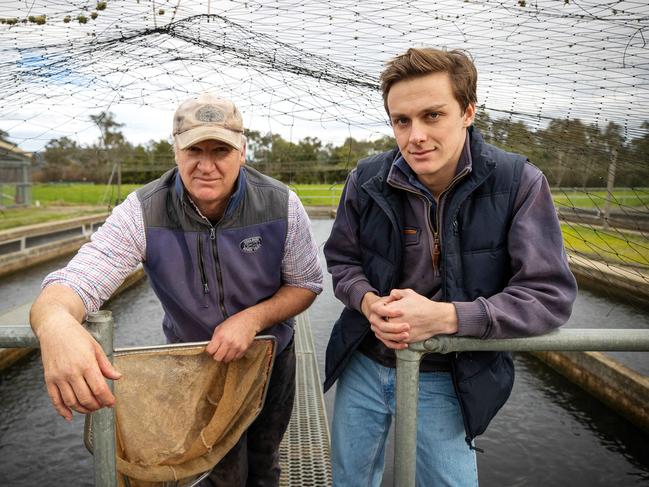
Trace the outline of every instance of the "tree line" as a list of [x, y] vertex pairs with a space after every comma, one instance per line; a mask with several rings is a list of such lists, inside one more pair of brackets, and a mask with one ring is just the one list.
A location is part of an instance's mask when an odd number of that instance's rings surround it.
[[487, 141], [508, 151], [524, 154], [538, 167], [543, 171], [552, 186], [581, 188], [592, 187], [607, 187], [607, 175], [612, 162], [616, 162], [615, 186], [620, 187], [649, 187], [649, 121], [642, 122], [641, 127], [645, 133], [639, 137], [628, 139], [624, 137], [622, 127], [611, 121], [604, 127], [585, 123], [578, 119], [552, 119], [544, 129], [532, 130], [523, 122], [504, 119], [492, 119], [485, 111], [479, 111], [474, 125], [478, 127]]
[[[546, 127], [533, 130], [523, 122], [502, 118], [493, 118], [483, 110], [479, 110], [475, 123], [487, 141], [506, 150], [524, 154], [546, 174], [551, 185], [557, 187], [605, 187], [610, 163], [616, 161], [616, 186], [639, 187], [649, 186], [649, 121], [645, 121], [641, 127], [648, 132], [633, 139], [625, 139], [621, 127], [612, 122], [603, 128], [574, 119], [552, 119]], [[106, 183], [113, 173], [112, 181], [116, 182], [115, 171], [119, 162], [122, 183], [143, 183], [156, 177], [174, 165], [173, 149], [168, 140], [151, 141], [146, 144], [134, 145], [127, 140], [121, 130], [123, 124], [118, 123], [111, 113], [102, 112], [89, 118], [96, 124], [101, 134], [97, 141], [88, 145], [81, 145], [67, 137], [50, 140], [42, 153], [42, 164], [34, 173], [34, 181], [82, 181]], [[267, 174], [288, 183], [341, 183], [359, 159], [396, 147], [393, 138], [386, 135], [374, 140], [360, 140], [350, 137], [339, 145], [324, 142], [317, 137], [307, 137], [296, 142], [287, 141], [278, 134], [247, 131], [247, 163]]]

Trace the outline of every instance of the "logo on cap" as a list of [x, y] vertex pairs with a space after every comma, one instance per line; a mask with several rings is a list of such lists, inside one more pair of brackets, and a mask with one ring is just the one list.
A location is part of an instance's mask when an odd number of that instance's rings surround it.
[[205, 105], [196, 111], [195, 117], [198, 121], [205, 122], [223, 122], [225, 118], [224, 112], [217, 107], [212, 105]]
[[256, 236], [254, 237], [246, 238], [240, 242], [240, 248], [242, 252], [249, 253], [253, 253], [257, 251], [262, 245], [262, 240], [261, 236]]

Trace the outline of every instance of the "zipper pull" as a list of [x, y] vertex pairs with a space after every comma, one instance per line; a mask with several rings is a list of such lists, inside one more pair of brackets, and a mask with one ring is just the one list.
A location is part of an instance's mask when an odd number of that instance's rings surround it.
[[204, 294], [209, 294], [209, 288], [207, 283], [206, 281], [202, 284], [204, 284]]
[[215, 240], [215, 230], [213, 226], [210, 230], [210, 238], [211, 240]]
[[458, 235], [459, 232], [458, 227], [458, 223], [457, 219], [454, 219], [452, 225], [453, 229], [453, 233], [454, 235]]
[[475, 451], [479, 453], [484, 453], [484, 449], [476, 447], [472, 445], [470, 445], [470, 449]]
[[465, 441], [468, 445], [470, 449], [480, 453], [484, 453], [484, 450], [480, 448], [474, 446], [470, 438], [467, 436], [466, 438], [465, 436]]
[[439, 240], [437, 234], [434, 234], [433, 263], [434, 274], [436, 277], [440, 275], [439, 268], [438, 268], [441, 251]]

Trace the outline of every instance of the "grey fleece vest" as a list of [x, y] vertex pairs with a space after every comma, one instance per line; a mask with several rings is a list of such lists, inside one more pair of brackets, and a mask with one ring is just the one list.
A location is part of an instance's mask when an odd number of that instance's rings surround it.
[[[245, 166], [240, 172], [235, 191], [230, 199], [223, 218], [215, 226], [200, 215], [188, 199], [180, 177], [175, 168], [136, 192], [141, 203], [146, 235], [146, 253], [144, 268], [164, 310], [163, 330], [169, 342], [190, 342], [210, 340], [216, 326], [232, 315], [271, 297], [282, 286], [281, 269], [288, 223], [288, 190], [283, 184]], [[293, 320], [288, 320], [263, 331], [278, 338], [278, 353], [288, 344], [293, 334]]]

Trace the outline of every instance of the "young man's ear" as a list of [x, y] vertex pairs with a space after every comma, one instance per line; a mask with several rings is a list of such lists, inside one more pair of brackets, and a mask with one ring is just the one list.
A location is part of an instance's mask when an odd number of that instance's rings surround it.
[[476, 111], [475, 104], [471, 103], [473, 104], [469, 104], [465, 111], [463, 115], [463, 124], [465, 127], [469, 127], [473, 122], [475, 118]]

